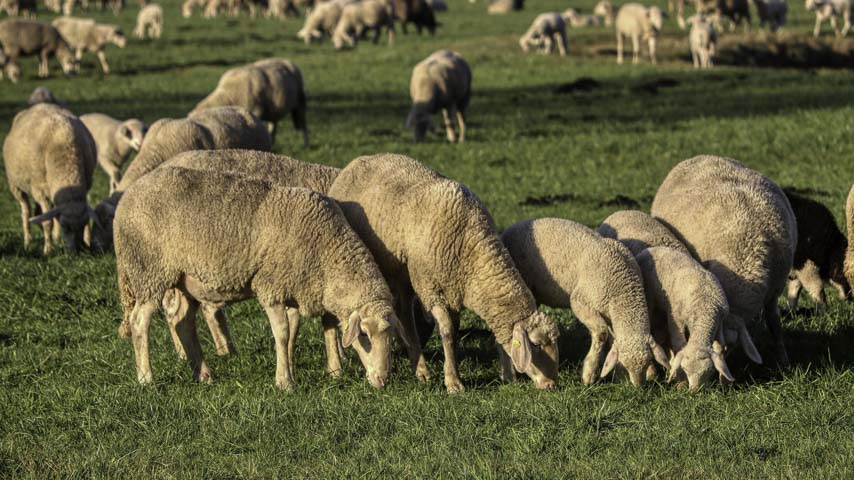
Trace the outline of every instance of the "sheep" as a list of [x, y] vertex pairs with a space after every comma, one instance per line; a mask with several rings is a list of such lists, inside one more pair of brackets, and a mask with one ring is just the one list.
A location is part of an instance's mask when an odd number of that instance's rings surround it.
[[136, 24], [133, 34], [139, 38], [160, 38], [162, 33], [163, 25], [163, 11], [161, 6], [157, 4], [149, 4], [139, 10], [137, 17]]
[[214, 91], [196, 105], [193, 112], [199, 112], [209, 108], [232, 105], [242, 107], [268, 123], [270, 138], [274, 139], [278, 121], [290, 113], [295, 129], [303, 131], [303, 147], [309, 147], [309, 135], [306, 120], [306, 98], [301, 71], [296, 65], [287, 59], [271, 58], [228, 70], [221, 77]]
[[36, 19], [37, 9], [36, 0], [0, 0], [0, 12], [5, 12], [10, 17], [16, 17], [20, 14], [24, 18]]
[[646, 298], [654, 331], [658, 329], [666, 330], [671, 349], [674, 354], [670, 362], [668, 381], [680, 380], [686, 376], [690, 389], [695, 390], [712, 378], [716, 370], [722, 379], [731, 382], [735, 381], [723, 357], [723, 323], [729, 313], [729, 306], [724, 292], [716, 277], [702, 266], [687, 253], [667, 247], [661, 246], [644, 250], [635, 256], [642, 275]]
[[624, 37], [630, 37], [633, 45], [633, 63], [638, 64], [640, 54], [639, 43], [641, 39], [647, 40], [648, 44], [650, 59], [653, 64], [657, 63], [656, 56], [656, 41], [661, 32], [663, 21], [663, 12], [657, 7], [646, 7], [637, 3], [629, 3], [621, 6], [617, 12], [614, 22], [616, 31], [617, 43], [617, 64], [623, 64], [623, 45]]
[[347, 5], [354, 3], [354, 0], [332, 0], [317, 5], [309, 14], [302, 29], [298, 31], [297, 37], [304, 40], [306, 46], [313, 40], [317, 40], [322, 41], [324, 34], [332, 36], [340, 18], [343, 8]]
[[82, 59], [83, 51], [86, 50], [97, 54], [102, 67], [102, 71], [106, 74], [110, 74], [110, 69], [105, 57], [104, 49], [109, 42], [123, 49], [127, 42], [126, 38], [119, 25], [108, 25], [96, 24], [94, 20], [69, 17], [61, 17], [54, 20], [52, 24], [75, 51], [78, 62]]
[[755, 4], [761, 28], [767, 23], [770, 31], [774, 33], [785, 25], [787, 20], [788, 4], [783, 0], [750, 0]]
[[[18, 56], [39, 55], [39, 78], [45, 78], [49, 76], [48, 58], [52, 55], [56, 56], [65, 74], [70, 75], [76, 71], [77, 63], [70, 47], [54, 26], [28, 20], [6, 20], [0, 23], [0, 45], [2, 45], [6, 64], [18, 66]], [[12, 79], [14, 83], [17, 79]]]
[[51, 90], [45, 87], [41, 86], [36, 88], [28, 99], [28, 105], [32, 106], [41, 103], [46, 103], [53, 104], [68, 110], [70, 109], [65, 102], [55, 97]]
[[797, 224], [790, 205], [781, 189], [768, 178], [731, 159], [712, 156], [699, 156], [681, 162], [672, 169], [659, 188], [652, 203], [651, 214], [671, 230], [700, 262], [717, 277], [725, 291], [730, 307], [730, 314], [725, 326], [727, 344], [732, 345], [738, 341], [750, 359], [759, 364], [762, 360], [744, 324], [762, 313], [765, 321], [774, 338], [779, 364], [788, 365], [788, 358], [783, 341], [777, 300], [785, 289], [797, 241]]
[[[16, 63], [9, 63], [5, 65], [5, 68], [0, 68], [0, 80], [2, 80], [4, 71], [9, 78], [12, 83], [17, 83], [20, 78], [21, 71], [19, 65]], [[6, 61], [0, 57], [0, 64]]]
[[851, 288], [844, 272], [844, 266], [848, 241], [839, 229], [831, 212], [822, 204], [787, 190], [785, 192], [797, 222], [797, 244], [794, 254], [793, 269], [789, 276], [787, 295], [788, 308], [792, 311], [796, 310], [800, 289], [804, 286], [819, 308], [823, 308], [826, 304], [823, 288], [826, 281], [837, 289], [839, 298], [843, 300], [848, 298]]
[[127, 169], [112, 194], [95, 207], [98, 221], [93, 230], [93, 243], [97, 249], [104, 250], [112, 246], [112, 225], [116, 207], [126, 189], [140, 178], [179, 153], [192, 150], [206, 150], [236, 148], [271, 151], [271, 140], [266, 128], [258, 118], [240, 107], [218, 107], [191, 114], [182, 119], [161, 119], [152, 124], [145, 136], [139, 152]]
[[[815, 11], [816, 18], [814, 32], [814, 37], [819, 37], [822, 23], [826, 20], [828, 20], [837, 37], [842, 37], [846, 36], [851, 26], [850, 20], [851, 12], [851, 7], [850, 0], [805, 0], [805, 9]], [[837, 28], [837, 17], [841, 16], [843, 20], [843, 27], [841, 30]]]
[[581, 14], [576, 8], [567, 8], [562, 14], [562, 16], [567, 25], [573, 27], [598, 26], [603, 25], [604, 19], [596, 15]]
[[466, 130], [465, 117], [471, 95], [472, 72], [468, 64], [459, 53], [447, 50], [438, 50], [414, 67], [410, 84], [410, 94], [413, 104], [406, 121], [406, 127], [414, 129], [414, 142], [421, 142], [427, 131], [434, 131], [435, 125], [432, 116], [440, 110], [442, 111], [448, 141], [452, 143], [457, 141], [450, 116], [455, 115], [459, 126], [459, 143], [464, 143]]
[[556, 12], [539, 14], [524, 35], [519, 40], [519, 44], [524, 53], [528, 53], [530, 47], [534, 46], [541, 47], [541, 52], [547, 54], [553, 52], [553, 40], [557, 44], [559, 53], [562, 57], [566, 56], [567, 50], [566, 25], [563, 16]]
[[336, 49], [340, 50], [345, 43], [351, 47], [355, 47], [357, 40], [368, 30], [373, 29], [375, 33], [373, 43], [378, 43], [381, 34], [381, 30], [384, 26], [388, 32], [388, 42], [389, 46], [393, 45], [395, 36], [394, 13], [391, 5], [379, 0], [364, 0], [343, 6], [340, 19], [332, 36], [333, 44]]
[[705, 16], [699, 15], [695, 15], [687, 18], [687, 23], [692, 25], [689, 34], [689, 44], [694, 68], [709, 68], [713, 67], [713, 58], [716, 54], [716, 47], [717, 35], [712, 23], [706, 20]]
[[398, 314], [403, 326], [402, 332], [416, 376], [422, 381], [427, 381], [429, 374], [413, 323], [414, 294], [439, 327], [444, 351], [444, 383], [449, 393], [462, 392], [464, 388], [457, 370], [456, 348], [459, 314], [465, 306], [485, 320], [502, 351], [509, 355], [515, 368], [531, 377], [538, 388], [551, 389], [555, 387], [558, 366], [557, 325], [546, 315], [537, 311], [535, 301], [498, 237], [491, 216], [474, 194], [463, 185], [448, 179], [408, 157], [391, 153], [356, 158], [340, 172], [329, 191], [329, 196], [339, 203], [346, 218], [373, 254], [397, 301]]
[[607, 0], [600, 0], [595, 6], [593, 11], [593, 15], [602, 18], [606, 26], [610, 26], [614, 20], [614, 9], [611, 3]]
[[722, 29], [722, 17], [726, 17], [730, 19], [730, 31], [734, 30], [736, 26], [741, 25], [742, 20], [746, 21], [744, 28], [745, 32], [749, 31], [751, 21], [751, 17], [748, 0], [717, 0], [717, 7], [715, 11], [713, 20], [718, 29]]
[[505, 14], [514, 11], [521, 11], [524, 7], [524, 0], [493, 0], [488, 6], [487, 10], [489, 14]]
[[434, 35], [436, 28], [440, 25], [436, 22], [434, 10], [426, 0], [390, 0], [395, 14], [396, 19], [400, 22], [403, 34], [407, 34], [407, 24], [411, 23], [415, 25], [417, 33], [421, 34], [422, 28], [426, 28], [431, 35]]
[[601, 373], [603, 378], [619, 363], [625, 367], [633, 384], [642, 385], [654, 359], [667, 369], [669, 365], [666, 354], [651, 336], [649, 317], [640, 273], [631, 253], [617, 242], [604, 239], [589, 228], [572, 221], [554, 218], [544, 218], [519, 222], [506, 229], [500, 238], [539, 305], [557, 308], [570, 308], [591, 333], [591, 347], [583, 363], [582, 378], [585, 385], [596, 381], [608, 341], [613, 331], [614, 346], [608, 355]]
[[[3, 157], [9, 190], [20, 205], [24, 248], [28, 248], [31, 240], [29, 223], [41, 224], [44, 232], [44, 256], [52, 252], [51, 236], [56, 243], [62, 234], [70, 251], [79, 252], [84, 244], [84, 229], [88, 229], [89, 219], [94, 219], [94, 213], [87, 202], [87, 194], [91, 186], [96, 159], [96, 151], [93, 139], [81, 121], [67, 110], [52, 104], [38, 104], [20, 112], [14, 117], [11, 128], [3, 143]], [[30, 198], [42, 210], [40, 215], [30, 218]]]
[[651, 216], [641, 211], [629, 210], [615, 212], [604, 220], [598, 228], [598, 233], [605, 238], [610, 238], [620, 241], [631, 251], [632, 255], [636, 256], [642, 251], [650, 247], [663, 246], [671, 248], [684, 253], [689, 254], [688, 250], [670, 230]]
[[205, 8], [208, 3], [208, 0], [185, 0], [182, 4], [181, 12], [183, 18], [190, 18], [196, 8], [200, 8], [204, 11]]
[[178, 289], [189, 305], [175, 326], [197, 381], [212, 382], [195, 330], [195, 312], [200, 301], [222, 306], [256, 297], [269, 318], [276, 344], [276, 387], [288, 391], [295, 389], [288, 354], [290, 340], [287, 307], [295, 307], [302, 316], [330, 315], [336, 317], [344, 334], [343, 345], [354, 347], [366, 368], [366, 377], [375, 388], [384, 387], [389, 373], [390, 337], [399, 325], [393, 309], [391, 293], [367, 248], [351, 229], [339, 209], [328, 197], [305, 189], [281, 187], [272, 183], [229, 174], [165, 167], [145, 176], [128, 189], [116, 211], [115, 228], [116, 267], [124, 321], [130, 324], [136, 360], [137, 381], [146, 385], [153, 381], [148, 352], [148, 326], [168, 289]]
[[[293, 0], [269, 0], [267, 8], [265, 12], [265, 17], [282, 18], [290, 16], [298, 17], [300, 13], [296, 7]], [[249, 2], [250, 16], [254, 18], [255, 14], [254, 11], [255, 7], [254, 3]]]
[[100, 113], [91, 113], [80, 116], [80, 119], [87, 128], [93, 137], [97, 148], [97, 161], [100, 166], [110, 178], [110, 194], [114, 192], [121, 178], [121, 168], [127, 160], [132, 151], [139, 151], [148, 128], [145, 123], [137, 119], [129, 119], [122, 122]]

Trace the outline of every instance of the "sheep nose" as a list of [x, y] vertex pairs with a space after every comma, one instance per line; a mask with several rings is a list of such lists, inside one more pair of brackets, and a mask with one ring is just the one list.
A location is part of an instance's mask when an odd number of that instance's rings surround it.
[[386, 383], [386, 377], [373, 374], [369, 374], [368, 379], [371, 385], [376, 388], [383, 388]]
[[539, 382], [536, 383], [536, 387], [541, 390], [554, 390], [556, 389], [556, 385], [555, 381], [551, 380], [547, 380]]

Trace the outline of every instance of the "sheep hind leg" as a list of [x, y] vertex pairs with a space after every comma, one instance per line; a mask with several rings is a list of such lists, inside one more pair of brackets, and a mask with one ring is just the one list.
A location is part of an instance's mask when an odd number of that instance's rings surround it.
[[623, 61], [623, 37], [619, 32], [617, 35], [617, 63], [622, 65]]
[[177, 331], [177, 323], [186, 315], [186, 311], [189, 307], [187, 298], [185, 294], [176, 289], [169, 289], [166, 292], [161, 303], [169, 329], [171, 338], [177, 355], [181, 360], [187, 360], [187, 355]]
[[450, 115], [448, 109], [442, 109], [443, 119], [444, 117], [444, 122], [446, 130], [446, 135], [447, 139], [450, 143], [454, 143], [456, 141], [456, 137], [454, 131], [453, 126]]
[[640, 40], [638, 35], [632, 35], [633, 55], [632, 64], [639, 64], [640, 52]]
[[203, 315], [205, 319], [215, 345], [216, 353], [219, 356], [233, 355], [237, 353], [227, 322], [227, 318], [224, 310], [204, 303], [201, 307]]
[[456, 353], [457, 343], [457, 339], [455, 323], [448, 311], [444, 307], [436, 306], [431, 309], [431, 313], [437, 321], [443, 346], [444, 354], [444, 380], [448, 393], [460, 393], [464, 391], [464, 387], [459, 377]]
[[110, 73], [110, 69], [109, 65], [106, 60], [105, 55], [103, 51], [98, 51], [97, 54], [99, 60], [101, 64], [102, 68], [104, 74], [108, 74]]
[[456, 115], [457, 121], [459, 126], [459, 130], [458, 143], [464, 143], [465, 138], [466, 126], [465, 122], [464, 115], [461, 110], [457, 110]]
[[31, 213], [29, 199], [24, 192], [14, 192], [15, 196], [19, 203], [21, 210], [21, 215], [23, 235], [23, 245], [25, 250], [28, 248], [32, 238], [31, 236], [30, 223], [29, 219]]
[[276, 385], [279, 389], [291, 392], [294, 390], [295, 386], [291, 376], [291, 371], [287, 351], [289, 335], [289, 325], [286, 312], [286, 306], [279, 304], [274, 304], [270, 305], [262, 305], [268, 317], [273, 335], [275, 340], [276, 352], [276, 374], [275, 372]]
[[796, 278], [790, 278], [787, 285], [787, 304], [789, 311], [793, 313], [796, 311], [798, 303], [800, 293], [802, 289], [802, 283]]
[[595, 382], [598, 378], [610, 336], [607, 323], [602, 316], [582, 303], [577, 301], [571, 301], [572, 310], [581, 323], [585, 325], [590, 332], [591, 340], [590, 348], [583, 362], [582, 373], [582, 380], [585, 385], [589, 385]]
[[[52, 240], [51, 242], [52, 234], [52, 227], [53, 221], [52, 219], [41, 223], [44, 239], [44, 255], [49, 255], [52, 251]], [[44, 201], [39, 201], [38, 203], [40, 208], [42, 212], [46, 212], [50, 210], [50, 206], [48, 202]]]
[[157, 310], [157, 304], [154, 300], [144, 303], [136, 303], [131, 314], [131, 320], [132, 342], [135, 354], [135, 362], [138, 382], [144, 385], [152, 383], [153, 379], [150, 363], [148, 334], [152, 315]]
[[808, 260], [800, 271], [797, 272], [797, 278], [813, 299], [816, 304], [816, 308], [820, 310], [826, 306], [826, 298], [823, 289], [824, 282], [821, 279], [819, 267], [813, 262]]
[[175, 329], [186, 354], [188, 362], [193, 372], [194, 379], [202, 383], [212, 383], [213, 380], [211, 372], [205, 361], [198, 335], [196, 324], [196, 315], [198, 310], [199, 304], [195, 299], [186, 298], [186, 303], [187, 307], [184, 311], [182, 316], [175, 321]]
[[325, 313], [322, 317], [322, 324], [324, 332], [324, 336], [327, 361], [327, 373], [334, 378], [340, 377], [342, 373], [342, 358], [339, 347], [338, 320], [333, 316]]

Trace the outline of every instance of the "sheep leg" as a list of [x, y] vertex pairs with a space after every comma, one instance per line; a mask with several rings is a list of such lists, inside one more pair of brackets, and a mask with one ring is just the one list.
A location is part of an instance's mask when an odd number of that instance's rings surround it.
[[807, 261], [802, 269], [797, 272], [797, 278], [814, 300], [818, 309], [823, 309], [826, 305], [826, 298], [823, 289], [823, 282], [820, 275], [819, 268], [813, 261]]
[[459, 133], [458, 142], [463, 143], [465, 138], [465, 134], [466, 128], [465, 124], [464, 115], [461, 110], [457, 110], [456, 115], [457, 120], [459, 127]]
[[277, 123], [275, 122], [267, 122], [267, 127], [271, 138], [271, 142], [274, 143], [275, 136], [277, 127]]
[[594, 383], [599, 376], [599, 372], [603, 361], [610, 335], [607, 322], [600, 314], [578, 301], [571, 301], [572, 310], [581, 323], [587, 327], [591, 336], [591, 343], [590, 348], [583, 362], [582, 373], [583, 384], [588, 385]]
[[514, 383], [517, 379], [517, 372], [509, 355], [505, 351], [503, 347], [499, 344], [497, 344], [498, 355], [500, 360], [502, 373], [501, 374], [502, 381], [506, 383]]
[[456, 140], [452, 122], [448, 109], [442, 109], [443, 116], [446, 130], [446, 137], [450, 143], [454, 143]]
[[97, 54], [99, 60], [101, 64], [103, 72], [106, 74], [110, 74], [110, 68], [106, 60], [105, 55], [103, 51], [98, 51]]
[[851, 27], [850, 18], [850, 9], [846, 9], [843, 14], [843, 19], [844, 21], [842, 30], [841, 34], [843, 37], [846, 36], [849, 31]]
[[222, 356], [236, 354], [236, 348], [233, 342], [227, 322], [227, 318], [223, 309], [207, 304], [203, 304], [201, 307], [203, 315], [205, 319], [215, 345], [217, 355]]
[[388, 46], [393, 46], [395, 41], [396, 35], [395, 27], [394, 27], [393, 23], [388, 26]]
[[814, 37], [819, 37], [822, 20], [819, 14], [817, 12], [816, 16], [816, 20], [813, 35], [814, 33]]
[[829, 17], [829, 21], [832, 28], [835, 33], [835, 34], [838, 38], [840, 36], [840, 32], [837, 26], [836, 17], [834, 14]]
[[333, 316], [325, 313], [322, 317], [322, 322], [324, 333], [325, 346], [327, 359], [327, 373], [336, 378], [340, 377], [342, 373], [342, 365], [339, 347], [340, 342], [338, 332], [338, 320]]
[[[42, 227], [44, 239], [44, 255], [49, 255], [52, 251], [51, 232], [53, 220], [49, 220], [41, 223]], [[42, 212], [47, 212], [50, 208], [49, 202], [45, 201], [37, 201]]]
[[295, 372], [295, 348], [297, 336], [300, 324], [300, 318], [299, 311], [294, 308], [288, 308], [286, 311], [289, 327], [288, 334], [289, 332], [288, 343], [288, 357], [291, 377], [295, 377], [294, 370]]
[[23, 240], [24, 250], [28, 249], [31, 239], [30, 222], [29, 220], [31, 211], [28, 196], [23, 192], [13, 190], [13, 194], [18, 201], [21, 209], [21, 215], [23, 234]]
[[567, 40], [565, 32], [560, 32], [555, 34], [555, 41], [557, 44], [560, 56], [564, 58], [567, 54]]
[[802, 283], [796, 278], [790, 278], [787, 285], [787, 303], [789, 311], [793, 313], [796, 311], [798, 303], [799, 296], [802, 288]]
[[[398, 301], [397, 310], [402, 327], [401, 331], [398, 332], [406, 346], [407, 353], [412, 367], [419, 382], [424, 383], [428, 383], [430, 379], [430, 374], [425, 358], [423, 354], [422, 345], [426, 343], [426, 339], [420, 338], [419, 329], [416, 323], [415, 312], [416, 304], [415, 293], [406, 281], [406, 292], [402, 292], [397, 295]], [[428, 318], [424, 318], [425, 324]]]
[[204, 358], [196, 327], [196, 315], [198, 310], [199, 304], [196, 300], [185, 297], [185, 302], [186, 308], [183, 313], [175, 322], [174, 326], [193, 373], [194, 379], [203, 383], [212, 383], [213, 379], [210, 370], [206, 364]]
[[766, 304], [763, 313], [765, 322], [774, 339], [777, 356], [778, 365], [782, 367], [788, 367], [789, 361], [783, 338], [782, 329], [776, 297]]
[[62, 238], [61, 226], [58, 219], [54, 218], [52, 224], [52, 228], [51, 237], [54, 243], [60, 243]]
[[458, 368], [456, 356], [457, 340], [456, 336], [457, 330], [454, 320], [446, 309], [441, 306], [436, 306], [431, 309], [431, 313], [438, 323], [440, 335], [443, 344], [444, 356], [444, 371], [445, 383], [448, 393], [459, 393], [465, 391], [458, 374]]
[[656, 51], [656, 43], [657, 41], [655, 37], [652, 37], [648, 39], [648, 43], [649, 51], [651, 62], [653, 64], [657, 64]]
[[639, 63], [640, 51], [640, 47], [639, 45], [640, 39], [638, 35], [632, 35], [633, 54], [633, 58], [632, 63], [635, 64]]
[[289, 336], [289, 326], [285, 306], [280, 304], [275, 305], [263, 305], [265, 311], [268, 317], [273, 335], [275, 340], [276, 352], [276, 386], [281, 389], [291, 393], [294, 389], [294, 383], [291, 377], [291, 369], [287, 352]]
[[696, 69], [700, 67], [699, 57], [697, 52], [693, 50], [691, 51], [693, 63], [694, 68]]
[[548, 36], [546, 36], [542, 38], [542, 47], [540, 51], [541, 54], [546, 55], [550, 54], [553, 49], [552, 39]]
[[43, 49], [40, 54], [39, 69], [39, 78], [45, 78], [49, 75], [48, 56], [47, 52]]
[[153, 301], [149, 301], [142, 304], [136, 303], [131, 314], [131, 323], [132, 341], [134, 349], [137, 377], [139, 384], [149, 384], [153, 382], [153, 377], [150, 364], [148, 335], [151, 318], [157, 307], [157, 302]]
[[623, 38], [622, 34], [618, 33], [617, 34], [617, 63], [622, 65], [623, 61]]

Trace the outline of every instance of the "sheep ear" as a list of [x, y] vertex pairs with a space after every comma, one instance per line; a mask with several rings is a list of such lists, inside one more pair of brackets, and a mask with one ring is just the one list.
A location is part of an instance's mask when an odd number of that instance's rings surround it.
[[361, 318], [358, 311], [354, 311], [350, 316], [348, 320], [342, 327], [344, 333], [342, 342], [344, 347], [348, 347], [352, 345], [361, 332]]
[[730, 382], [734, 382], [735, 380], [728, 368], [724, 358], [720, 353], [713, 351], [711, 355], [715, 369], [719, 372], [720, 376]]
[[37, 224], [45, 222], [52, 220], [60, 215], [60, 211], [56, 208], [53, 208], [42, 214], [31, 218], [28, 220], [32, 223]]
[[651, 349], [655, 359], [663, 368], [668, 369], [670, 368], [670, 364], [668, 358], [668, 356], [664, 350], [654, 339], [651, 335], [648, 338], [648, 344]]
[[755, 363], [762, 364], [763, 360], [754, 344], [750, 335], [744, 324], [739, 325], [739, 340], [743, 349], [749, 358]]
[[515, 324], [512, 335], [511, 348], [511, 359], [517, 371], [521, 372], [525, 372], [530, 368], [531, 362], [531, 346], [529, 337], [522, 322]]
[[672, 383], [682, 369], [681, 366], [682, 360], [684, 357], [684, 349], [676, 353], [676, 355], [671, 359], [669, 368], [670, 370], [666, 380], [668, 383]]
[[618, 362], [618, 352], [615, 343], [611, 348], [607, 356], [602, 369], [600, 376], [602, 378], [606, 377], [616, 366]]

